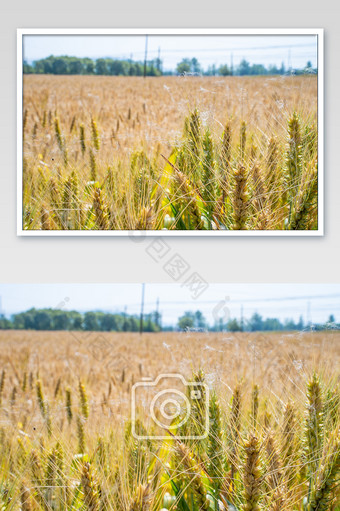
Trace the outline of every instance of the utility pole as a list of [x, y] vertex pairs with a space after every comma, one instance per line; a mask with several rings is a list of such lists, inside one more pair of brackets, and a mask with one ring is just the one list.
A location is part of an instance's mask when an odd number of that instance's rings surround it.
[[159, 298], [157, 298], [156, 307], [156, 326], [159, 327], [160, 327], [159, 314]]
[[244, 325], [243, 310], [243, 303], [241, 306], [241, 313], [240, 326], [242, 333], [244, 330]]
[[307, 303], [307, 326], [312, 329], [312, 325], [311, 310], [311, 304], [309, 300]]
[[159, 72], [161, 71], [160, 66], [161, 68], [160, 52], [161, 50], [159, 46], [158, 51], [157, 67], [157, 68]]
[[148, 44], [148, 35], [146, 35], [145, 46], [145, 51], [144, 68], [144, 79], [146, 76], [147, 64], [147, 60]]
[[289, 48], [288, 53], [288, 71], [291, 72], [292, 70], [291, 55], [291, 48]]
[[124, 309], [124, 315], [123, 330], [125, 333], [127, 330], [127, 306], [125, 306]]
[[143, 332], [143, 325], [144, 307], [144, 303], [145, 289], [145, 285], [143, 282], [142, 287], [142, 292], [141, 305], [140, 322], [140, 333], [142, 336]]
[[231, 75], [233, 75], [233, 53], [231, 53]]

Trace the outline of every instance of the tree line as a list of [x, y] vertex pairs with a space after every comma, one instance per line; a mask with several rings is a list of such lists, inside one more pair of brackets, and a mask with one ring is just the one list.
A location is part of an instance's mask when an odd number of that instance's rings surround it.
[[164, 71], [162, 59], [158, 58], [145, 62], [128, 59], [98, 58], [99, 59], [83, 58], [71, 56], [54, 56], [52, 55], [46, 58], [34, 61], [30, 64], [24, 60], [23, 69], [24, 74], [80, 75], [135, 76], [147, 76], [180, 75], [187, 74], [211, 76], [225, 76], [234, 75], [238, 76], [265, 75], [283, 75], [287, 72], [295, 72], [293, 74], [316, 73], [318, 69], [313, 69], [310, 60], [303, 69], [286, 69], [283, 62], [279, 68], [275, 65], [270, 65], [266, 67], [262, 64], [250, 64], [247, 60], [243, 59], [238, 66], [233, 67], [225, 64], [219, 66], [211, 65], [205, 70], [196, 58], [183, 58], [176, 66], [175, 70]]
[[[89, 58], [82, 58], [66, 56], [56, 57], [52, 55], [50, 57], [34, 61], [31, 65], [24, 61], [23, 70], [24, 74], [43, 74], [66, 75], [92, 75], [137, 76], [143, 76], [144, 72], [144, 62], [139, 61], [114, 59], [110, 58], [99, 58], [94, 60]], [[161, 67], [161, 62], [158, 58], [147, 62], [145, 71], [147, 76], [159, 76], [162, 74]]]
[[[66, 330], [71, 331], [136, 332], [140, 331], [141, 319], [139, 315], [123, 313], [113, 313], [98, 311], [90, 311], [83, 313], [58, 309], [38, 309], [32, 308], [27, 311], [14, 314], [8, 318], [0, 314], [0, 329], [53, 331]], [[291, 319], [281, 321], [277, 318], [263, 318], [257, 311], [248, 319], [229, 318], [226, 322], [222, 319], [216, 320], [215, 325], [210, 325], [200, 310], [194, 311], [187, 311], [179, 317], [176, 325], [162, 326], [161, 315], [157, 310], [143, 316], [142, 329], [146, 332], [199, 330], [216, 332], [221, 331], [237, 332], [276, 331], [299, 331], [312, 327], [316, 330], [333, 329], [339, 329], [340, 325], [335, 322], [334, 316], [330, 315], [328, 321], [322, 324], [305, 324], [302, 317], [296, 322]]]
[[248, 319], [243, 319], [231, 318], [224, 322], [222, 318], [217, 320], [213, 326], [209, 326], [201, 311], [192, 312], [187, 310], [178, 320], [178, 328], [183, 331], [188, 330], [198, 330], [218, 332], [219, 331], [237, 332], [280, 331], [300, 331], [311, 328], [315, 330], [336, 329], [340, 329], [340, 324], [337, 324], [333, 315], [330, 315], [326, 323], [318, 324], [305, 324], [301, 315], [297, 322], [291, 319], [286, 319], [281, 321], [277, 318], [263, 318], [260, 314], [256, 312]]
[[[122, 313], [109, 313], [98, 311], [90, 311], [83, 313], [76, 311], [70, 311], [54, 309], [33, 309], [13, 315], [8, 319], [4, 315], [0, 316], [0, 329], [36, 330], [53, 331], [63, 330], [90, 331], [97, 331], [138, 332], [140, 329], [140, 316]], [[143, 321], [143, 331], [148, 332], [155, 332], [160, 331], [160, 314], [157, 312], [153, 312], [144, 316]]]

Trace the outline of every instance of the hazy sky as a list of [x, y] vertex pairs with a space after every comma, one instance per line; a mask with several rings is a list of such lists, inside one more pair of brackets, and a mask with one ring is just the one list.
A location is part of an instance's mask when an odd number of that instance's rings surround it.
[[[315, 322], [326, 321], [331, 313], [340, 322], [340, 284], [210, 284], [197, 300], [193, 299], [188, 288], [180, 284], [147, 284], [145, 288], [145, 313], [155, 310], [158, 298], [164, 325], [173, 322], [186, 310], [202, 310], [209, 322], [213, 323], [214, 311], [218, 316], [224, 305], [228, 306], [231, 317], [239, 317], [242, 304], [245, 317], [249, 317], [256, 311], [266, 317], [291, 318], [297, 320], [300, 315]], [[91, 310], [102, 310], [120, 312], [127, 306], [127, 313], [139, 313], [141, 298], [141, 284], [1, 284], [0, 293], [2, 304], [2, 311], [7, 314], [26, 310], [32, 307], [41, 308], [45, 307], [71, 309], [82, 311]]]
[[[200, 63], [205, 68], [212, 64], [220, 65], [226, 63], [230, 65], [232, 57], [234, 65], [238, 65], [241, 60], [245, 59], [252, 63], [275, 64], [279, 67], [283, 61], [287, 68], [290, 66], [298, 68], [303, 67], [309, 59], [315, 68], [317, 64], [317, 37], [312, 35], [265, 35], [240, 36], [225, 35], [213, 36], [173, 35], [167, 36], [149, 35], [148, 40], [148, 59], [157, 58], [159, 49], [164, 69], [172, 69], [185, 57], [197, 57]], [[141, 35], [92, 35], [88, 36], [76, 35], [24, 35], [24, 59], [30, 62], [51, 55], [67, 55], [96, 58], [100, 57], [129, 58], [136, 60], [144, 60], [145, 36]]]

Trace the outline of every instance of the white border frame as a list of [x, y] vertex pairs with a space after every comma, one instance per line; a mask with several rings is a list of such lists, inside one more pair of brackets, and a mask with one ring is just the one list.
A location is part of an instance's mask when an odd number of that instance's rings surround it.
[[[138, 237], [142, 235], [168, 237], [185, 236], [189, 237], [194, 236], [232, 237], [239, 236], [245, 237], [254, 236], [324, 236], [324, 230], [324, 29], [319, 29], [234, 29], [164, 29], [146, 28], [124, 29], [17, 29], [17, 236], [121, 236]], [[318, 42], [317, 50], [318, 72], [318, 195], [318, 229], [313, 231], [260, 230], [239, 231], [217, 230], [202, 231], [180, 230], [173, 231], [153, 230], [144, 231], [122, 230], [102, 231], [98, 230], [24, 230], [22, 220], [23, 216], [22, 185], [22, 166], [23, 158], [22, 137], [23, 115], [23, 55], [22, 48], [24, 35], [147, 35], [316, 35]]]

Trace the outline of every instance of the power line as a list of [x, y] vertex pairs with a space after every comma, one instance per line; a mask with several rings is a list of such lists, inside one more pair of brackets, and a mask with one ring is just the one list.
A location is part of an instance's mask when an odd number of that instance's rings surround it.
[[[320, 299], [335, 298], [340, 298], [340, 293], [335, 294], [322, 295], [306, 296], [296, 296], [274, 297], [266, 298], [244, 299], [230, 299], [230, 304], [237, 303], [250, 303], [277, 302], [288, 301], [309, 300]], [[171, 305], [175, 304], [182, 305], [190, 305], [190, 301], [179, 301], [162, 301], [162, 305]], [[207, 300], [197, 301], [196, 299], [196, 303], [200, 305], [203, 304], [216, 304], [217, 300]], [[154, 302], [146, 302], [145, 305], [152, 305]], [[140, 305], [137, 303], [133, 304], [130, 304], [131, 307]]]
[[[277, 45], [265, 46], [253, 47], [255, 46], [248, 47], [244, 47], [236, 48], [238, 47], [222, 48], [192, 48], [184, 49], [186, 48], [174, 49], [162, 49], [162, 53], [172, 53], [195, 52], [208, 52], [212, 53], [219, 52], [234, 52], [239, 51], [241, 52], [253, 50], [265, 50], [278, 49], [301, 48], [312, 48], [312, 47], [316, 49], [316, 45], [310, 43], [308, 44], [286, 45]], [[149, 50], [149, 54], [157, 54], [158, 50]], [[134, 52], [134, 54], [143, 54], [143, 51], [139, 50]]]
[[[309, 43], [310, 44], [284, 45], [258, 46], [244, 47], [236, 48], [238, 47], [222, 48], [194, 48], [166, 49], [162, 48], [162, 54], [173, 54], [194, 53], [198, 52], [203, 53], [222, 53], [220, 52], [228, 53], [252, 51], [274, 50], [279, 49], [284, 49], [290, 51], [295, 48], [313, 48], [316, 54], [317, 47], [313, 44]], [[111, 53], [106, 57], [115, 58], [131, 58], [131, 55], [145, 55], [144, 63], [147, 59], [147, 55], [152, 55], [159, 56], [160, 50], [160, 46], [156, 49], [150, 49], [148, 43], [148, 36], [146, 36], [145, 45], [145, 49], [131, 52], [122, 52], [118, 54]], [[98, 57], [93, 56], [92, 59], [101, 58], [106, 58], [102, 56]]]

